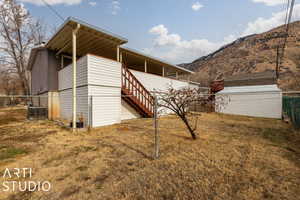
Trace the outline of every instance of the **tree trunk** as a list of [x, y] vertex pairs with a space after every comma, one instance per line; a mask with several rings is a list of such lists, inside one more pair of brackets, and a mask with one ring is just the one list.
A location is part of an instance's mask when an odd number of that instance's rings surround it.
[[30, 91], [29, 93], [29, 85], [28, 80], [24, 74], [23, 73], [19, 73], [19, 77], [21, 82], [22, 92], [23, 90], [23, 95], [29, 95]]
[[187, 127], [193, 139], [196, 140], [197, 139], [196, 135], [194, 131], [191, 127], [188, 121], [185, 116], [183, 117], [182, 118], [182, 119]]

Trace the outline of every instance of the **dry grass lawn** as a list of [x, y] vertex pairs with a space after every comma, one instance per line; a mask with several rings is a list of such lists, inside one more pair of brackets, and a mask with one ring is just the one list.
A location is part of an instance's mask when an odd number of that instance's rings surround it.
[[[25, 111], [21, 108], [0, 109], [0, 173], [2, 174], [5, 168], [24, 167], [33, 167], [33, 175], [32, 180], [39, 181], [49, 180], [53, 186], [50, 192], [0, 192], [0, 199], [20, 200], [39, 199], [43, 200], [116, 199], [151, 199], [244, 199], [300, 199], [300, 133], [296, 131], [289, 125], [279, 120], [262, 119], [214, 114], [201, 114], [198, 131], [200, 137], [195, 141], [191, 140], [183, 124], [174, 115], [160, 119], [161, 151], [161, 158], [153, 161], [153, 121], [149, 119], [132, 120], [121, 124], [99, 128], [88, 132], [72, 133], [50, 121], [25, 121]], [[1, 174], [0, 183], [4, 181]]]

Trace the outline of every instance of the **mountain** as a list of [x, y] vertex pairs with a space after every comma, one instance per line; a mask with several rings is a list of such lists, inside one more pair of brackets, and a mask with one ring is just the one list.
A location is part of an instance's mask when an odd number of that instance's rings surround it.
[[[278, 44], [283, 41], [285, 35], [284, 31], [286, 26], [281, 26], [261, 34], [255, 34], [240, 38], [233, 42], [222, 47], [216, 51], [210, 54], [197, 59], [191, 63], [179, 64], [181, 66], [196, 72], [191, 79], [197, 81], [205, 85], [209, 85], [210, 82], [214, 80], [220, 80], [232, 75], [249, 74], [257, 72], [275, 71], [276, 67], [277, 47]], [[298, 85], [296, 79], [300, 79], [300, 20], [290, 24], [290, 30], [288, 38], [283, 61], [281, 66], [278, 83], [282, 89], [295, 89]]]

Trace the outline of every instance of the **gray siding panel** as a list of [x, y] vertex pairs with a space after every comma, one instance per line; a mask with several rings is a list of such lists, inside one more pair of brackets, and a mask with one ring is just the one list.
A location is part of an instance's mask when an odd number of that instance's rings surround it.
[[46, 49], [42, 49], [37, 52], [37, 53], [31, 72], [31, 91], [32, 95], [35, 95], [44, 93], [50, 91], [54, 91], [58, 90], [58, 73], [57, 69], [59, 65], [59, 62], [54, 53]]
[[31, 73], [31, 93], [34, 95], [40, 94], [48, 91], [48, 54], [46, 49], [42, 50], [40, 50], [37, 54]]
[[60, 66], [60, 62], [58, 58], [56, 58], [55, 53], [51, 51], [48, 51], [48, 83], [49, 85], [48, 90], [51, 91], [57, 91], [58, 89], [58, 70]]

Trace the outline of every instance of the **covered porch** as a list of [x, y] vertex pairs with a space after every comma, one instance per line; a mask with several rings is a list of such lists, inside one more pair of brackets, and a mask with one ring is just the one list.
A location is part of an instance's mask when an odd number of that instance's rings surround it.
[[[68, 107], [72, 101], [72, 107], [73, 129], [76, 129], [78, 100], [79, 102], [81, 97], [77, 95], [77, 89], [80, 96], [80, 89], [84, 89], [89, 92], [84, 94], [89, 96], [90, 88], [95, 87], [102, 89], [104, 88], [110, 91], [114, 88], [116, 89], [115, 98], [120, 101], [117, 97], [121, 93], [128, 95], [126, 91], [130, 93], [131, 98], [127, 102], [131, 101], [141, 112], [145, 116], [152, 116], [152, 108], [150, 91], [156, 88], [163, 89], [175, 79], [179, 79], [180, 75], [189, 75], [194, 73], [188, 70], [152, 57], [128, 48], [120, 46], [127, 43], [127, 39], [74, 18], [68, 18], [68, 20], [62, 25], [54, 36], [49, 41], [45, 47], [54, 53], [56, 58], [60, 61], [57, 69], [59, 72], [66, 71], [65, 75], [61, 75], [59, 86], [68, 76], [69, 86], [60, 92], [61, 94], [66, 93], [65, 97], [66, 107]], [[190, 85], [187, 81], [184, 82], [176, 80], [173, 84], [179, 87]], [[121, 80], [125, 78], [136, 81], [131, 84], [124, 84]], [[123, 67], [127, 69], [127, 74], [132, 75], [129, 78], [121, 72]], [[150, 84], [156, 79], [156, 87]], [[103, 104], [103, 100], [99, 101], [99, 109]], [[119, 113], [113, 116], [119, 120]], [[95, 70], [96, 74], [90, 73], [91, 69]], [[132, 85], [136, 86], [133, 93], [130, 89], [133, 89]], [[87, 83], [80, 86], [82, 80]], [[109, 104], [110, 107], [116, 107], [116, 105]], [[79, 63], [80, 59], [85, 64]], [[88, 107], [88, 102], [83, 104]], [[103, 95], [101, 92], [96, 95]], [[111, 80], [105, 82], [107, 78]], [[94, 75], [98, 77], [91, 78]], [[66, 112], [70, 113], [71, 109]]]
[[46, 48], [55, 52], [56, 57], [60, 60], [60, 64], [59, 68], [61, 69], [72, 63], [73, 56], [76, 60], [88, 54], [98, 56], [120, 62], [130, 69], [156, 75], [178, 79], [182, 75], [189, 75], [194, 72], [178, 66], [144, 54], [135, 50], [125, 47], [120, 46], [128, 42], [128, 39], [110, 32], [77, 19], [73, 18], [68, 18], [68, 20], [61, 26], [53, 37], [49, 41], [46, 45]]

